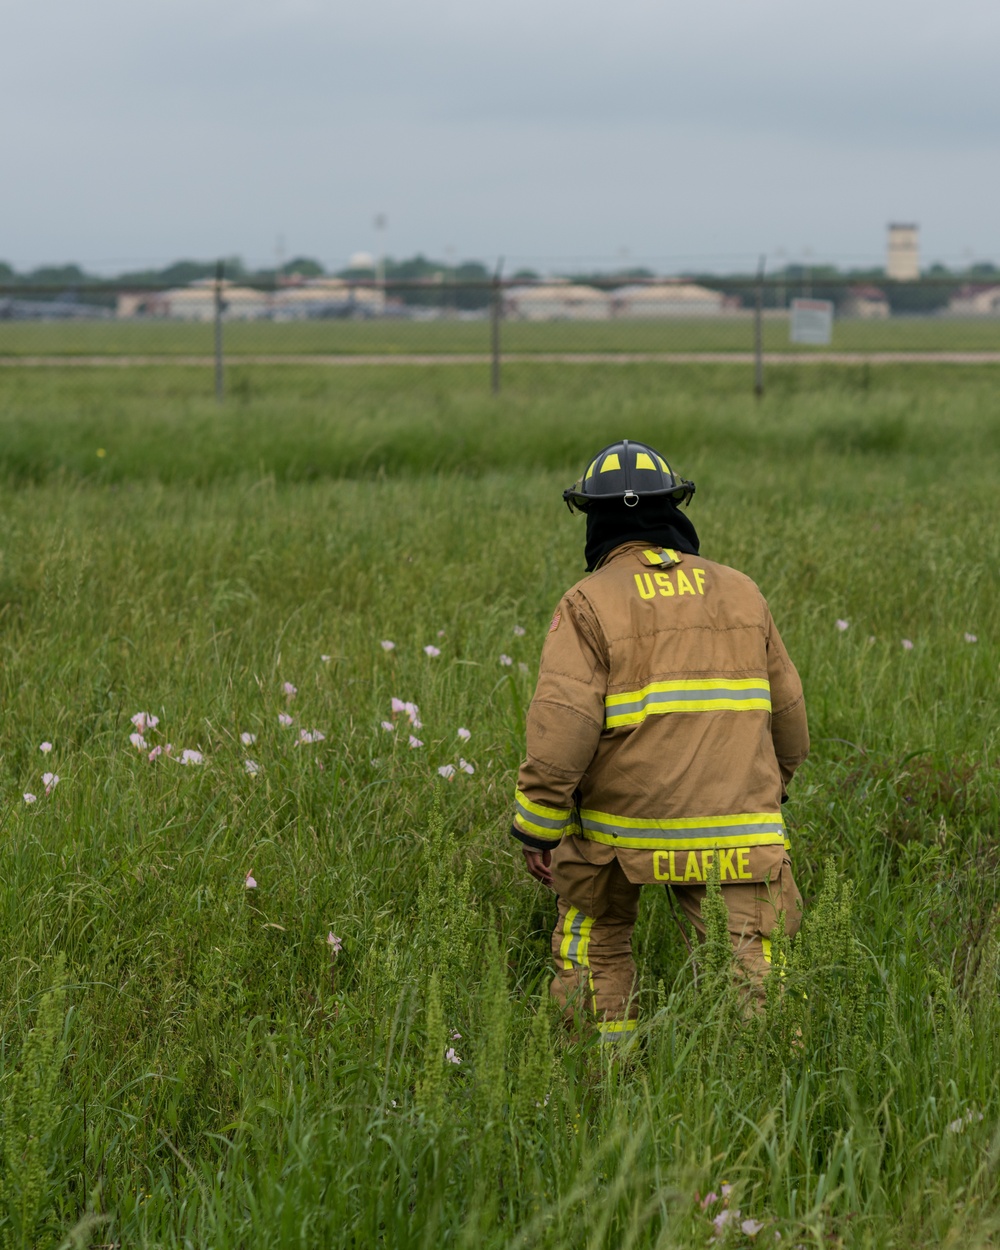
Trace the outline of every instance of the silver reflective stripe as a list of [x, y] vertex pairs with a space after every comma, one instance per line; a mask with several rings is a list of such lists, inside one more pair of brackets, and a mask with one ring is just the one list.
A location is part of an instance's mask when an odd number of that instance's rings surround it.
[[577, 911], [570, 923], [569, 930], [572, 936], [566, 950], [566, 959], [575, 964], [579, 964], [578, 956], [583, 926], [588, 918], [581, 912]]
[[572, 819], [572, 811], [568, 812], [565, 818], [555, 819], [543, 816], [526, 808], [521, 802], [516, 800], [515, 803], [517, 812], [527, 824], [540, 826], [558, 832], [566, 828]]
[[752, 700], [770, 700], [770, 686], [765, 686], [742, 689], [736, 689], [717, 687], [706, 687], [697, 689], [672, 690], [652, 692], [640, 700], [629, 703], [614, 703], [606, 708], [608, 718], [612, 718], [636, 713], [645, 710], [655, 710], [656, 704], [697, 703], [724, 699], [729, 701], [742, 702]]
[[635, 1031], [638, 1023], [637, 1019], [628, 1019], [624, 1020], [606, 1020], [597, 1024], [600, 1032], [600, 1043], [602, 1044], [627, 1038]]
[[584, 812], [582, 819], [583, 829], [617, 836], [641, 839], [646, 838], [661, 840], [701, 840], [710, 842], [717, 837], [739, 835], [772, 834], [783, 834], [784, 826], [781, 819], [751, 823], [722, 823], [715, 825], [695, 824], [677, 827], [653, 821], [638, 827], [635, 823], [621, 824], [610, 821], [600, 821]]

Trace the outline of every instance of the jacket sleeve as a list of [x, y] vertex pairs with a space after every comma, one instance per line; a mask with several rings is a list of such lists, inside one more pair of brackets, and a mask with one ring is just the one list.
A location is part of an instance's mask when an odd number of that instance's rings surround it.
[[787, 652], [769, 611], [765, 604], [767, 657], [772, 706], [771, 723], [771, 734], [784, 791], [797, 769], [808, 756], [810, 745], [803, 690], [799, 676]]
[[601, 633], [581, 596], [572, 592], [560, 601], [543, 648], [537, 687], [527, 714], [526, 755], [519, 769], [512, 834], [527, 846], [541, 850], [554, 848], [565, 834], [577, 831], [574, 794], [595, 753], [604, 723], [604, 702], [608, 678], [606, 650]]

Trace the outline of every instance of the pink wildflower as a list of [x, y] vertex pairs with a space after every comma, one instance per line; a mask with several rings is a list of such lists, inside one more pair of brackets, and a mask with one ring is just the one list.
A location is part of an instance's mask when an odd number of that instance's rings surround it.
[[326, 939], [327, 943], [331, 948], [334, 955], [340, 952], [342, 948], [342, 939], [330, 931]]
[[241, 743], [244, 745], [251, 745], [255, 743], [257, 739], [257, 735], [249, 732], [241, 732], [240, 737]]
[[464, 727], [460, 727], [457, 732], [457, 736], [463, 741], [469, 741], [471, 737], [471, 731]]
[[289, 701], [294, 698], [297, 693], [297, 687], [290, 682], [287, 681], [283, 683], [283, 691], [286, 697]]
[[326, 736], [323, 732], [316, 729], [309, 731], [305, 729], [300, 729], [298, 741], [299, 745], [305, 745], [320, 742], [325, 740]]
[[424, 743], [413, 735], [409, 735], [409, 745], [411, 749], [415, 749], [423, 747]]
[[403, 709], [406, 713], [413, 728], [422, 728], [422, 723], [419, 717], [419, 707], [414, 703], [408, 702], [404, 704]]
[[293, 717], [286, 713], [279, 713], [278, 718], [279, 724], [286, 727], [293, 725]]
[[25, 792], [23, 795], [23, 799], [24, 803], [29, 805], [35, 803], [37, 800], [37, 796], [29, 792]]
[[459, 768], [463, 771], [470, 775], [474, 774], [475, 770], [474, 766], [462, 758], [459, 759]]
[[835, 623], [838, 631], [843, 632], [849, 628], [849, 620], [838, 618]]
[[438, 774], [443, 778], [447, 780], [451, 780], [454, 778], [456, 770], [454, 765], [450, 764], [445, 764], [437, 769]]
[[714, 1191], [710, 1191], [700, 1202], [700, 1205], [703, 1210], [718, 1201], [718, 1196]]
[[248, 758], [244, 760], [244, 768], [248, 775], [253, 776], [258, 775], [260, 768], [258, 764], [251, 759]]
[[248, 871], [245, 878], [245, 888], [248, 890], [252, 890], [257, 888], [257, 882], [250, 872]]
[[[970, 644], [975, 643], [979, 640], [976, 635], [965, 631], [964, 637], [965, 641]], [[44, 743], [42, 749], [44, 749]]]
[[441, 653], [440, 648], [433, 645], [428, 645], [423, 648], [426, 655], [432, 658], [438, 657]]
[[743, 1221], [740, 1226], [743, 1233], [748, 1236], [755, 1237], [764, 1227], [763, 1223], [751, 1218]]
[[732, 1221], [740, 1220], [740, 1209], [731, 1210], [725, 1209], [715, 1216], [712, 1222], [718, 1232], [723, 1232], [727, 1225]]
[[909, 639], [903, 639], [901, 644], [904, 650], [909, 651], [914, 648], [914, 643]]
[[50, 794], [58, 784], [60, 779], [58, 775], [50, 772], [46, 772], [42, 774], [42, 780], [45, 787], [45, 793]]
[[142, 735], [138, 732], [134, 732], [129, 735], [130, 743], [138, 750], [146, 750], [148, 745]]
[[384, 731], [389, 733], [393, 733], [395, 729], [395, 724], [391, 721], [381, 721], [381, 727]]
[[185, 766], [190, 765], [199, 765], [203, 763], [204, 757], [200, 751], [193, 749], [183, 749], [180, 763]]
[[131, 717], [131, 722], [140, 733], [148, 729], [154, 729], [159, 723], [159, 718], [148, 712], [138, 712]]
[[444, 638], [446, 635], [446, 631], [443, 629], [439, 629], [437, 632], [437, 638]]
[[393, 715], [401, 714], [405, 711], [408, 705], [403, 701], [395, 697], [392, 697], [391, 702], [391, 711]]
[[321, 654], [320, 658], [323, 663], [329, 663], [332, 658], [332, 656], [328, 654]]
[[384, 651], [389, 652], [394, 651], [396, 644], [392, 641], [387, 639], [381, 641], [381, 646]]
[[446, 1052], [445, 1058], [449, 1062], [457, 1065], [461, 1064], [462, 1060], [453, 1047], [449, 1047]]
[[[46, 741], [40, 744], [39, 749], [41, 753], [46, 754], [50, 753], [53, 748], [53, 743]], [[967, 639], [970, 636], [966, 635]]]
[[525, 636], [526, 632], [526, 628], [520, 625], [515, 625], [513, 628], [513, 632], [515, 636], [521, 637]]
[[160, 745], [156, 745], [148, 752], [148, 760], [151, 762], [155, 761], [159, 755], [163, 753], [163, 747]]
[[513, 659], [509, 655], [501, 654], [499, 658], [499, 661], [502, 666], [509, 667], [513, 665]]
[[462, 1035], [457, 1031], [453, 1031], [451, 1035], [451, 1040], [461, 1040]]

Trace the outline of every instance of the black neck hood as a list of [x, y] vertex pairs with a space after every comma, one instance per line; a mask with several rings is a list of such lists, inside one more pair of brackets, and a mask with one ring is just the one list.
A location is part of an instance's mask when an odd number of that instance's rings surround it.
[[699, 539], [693, 523], [668, 497], [653, 497], [642, 498], [635, 507], [627, 507], [621, 499], [591, 505], [586, 512], [587, 533], [585, 554], [588, 572], [595, 570], [615, 548], [629, 542], [637, 541], [664, 547], [671, 547], [692, 555], [699, 555]]

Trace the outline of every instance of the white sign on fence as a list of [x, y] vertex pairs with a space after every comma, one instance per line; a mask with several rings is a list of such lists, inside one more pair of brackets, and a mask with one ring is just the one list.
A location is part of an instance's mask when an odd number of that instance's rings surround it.
[[795, 343], [821, 346], [830, 345], [832, 334], [834, 304], [830, 301], [804, 298], [796, 298], [791, 301], [790, 342]]

